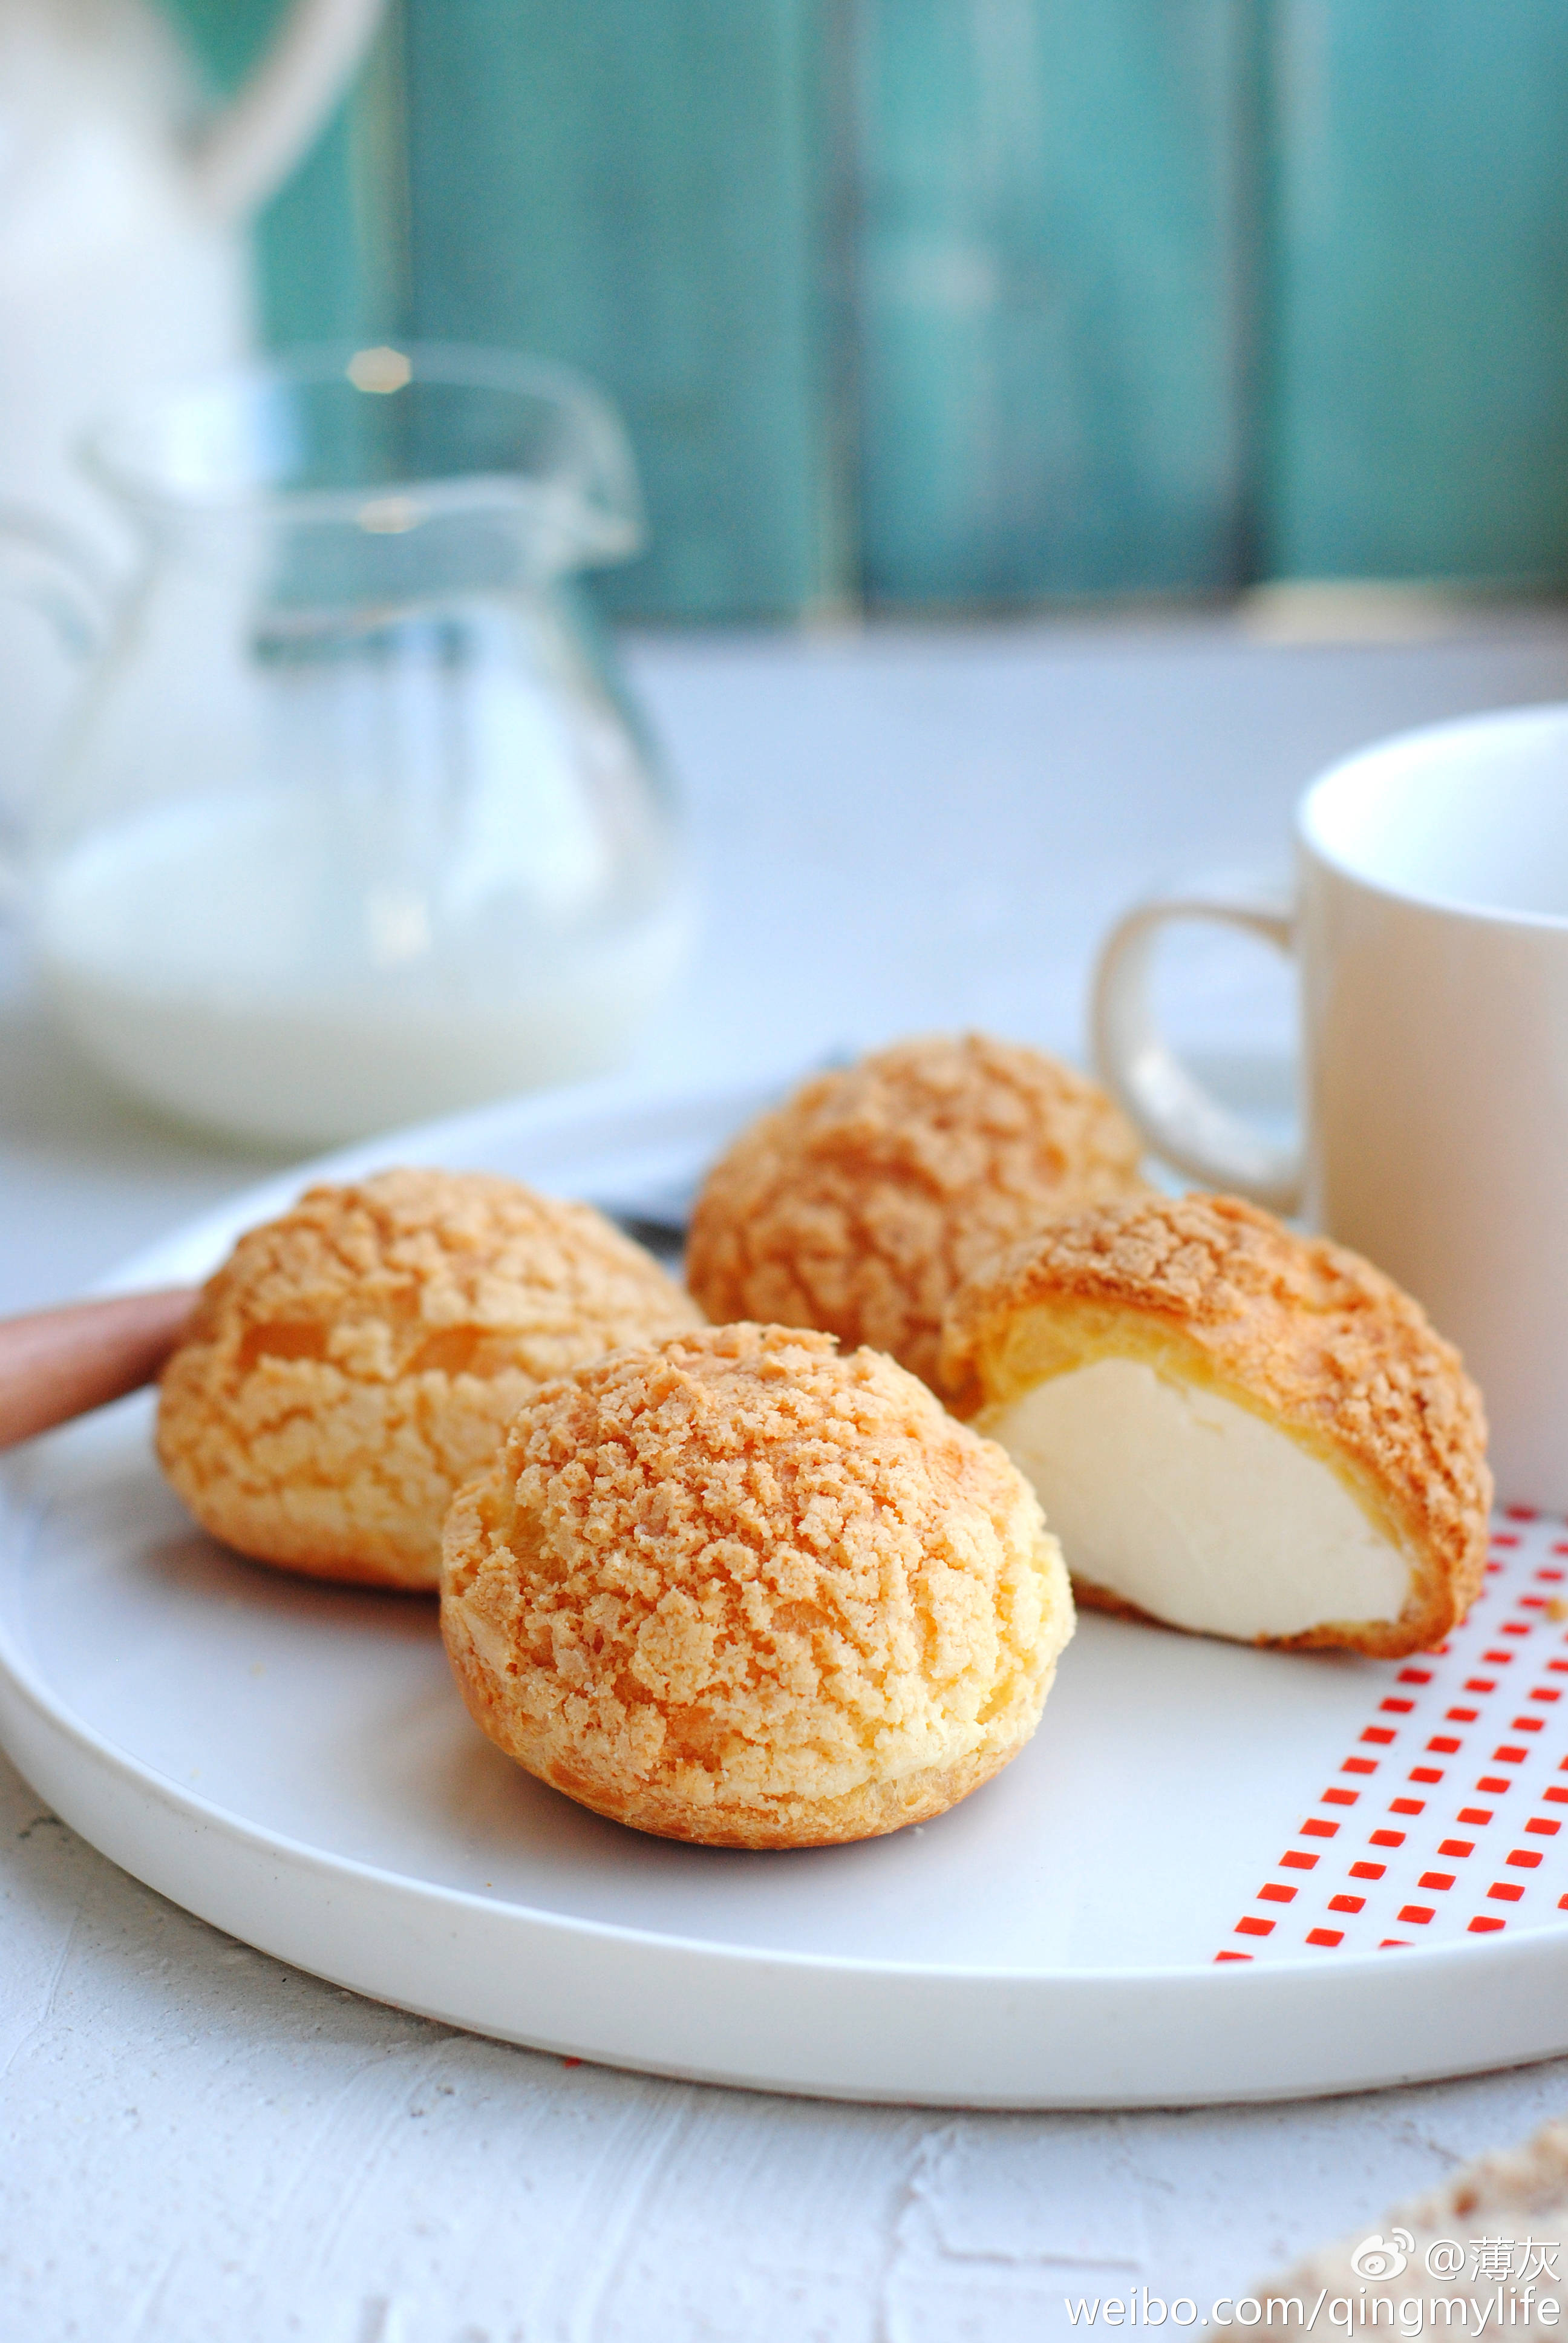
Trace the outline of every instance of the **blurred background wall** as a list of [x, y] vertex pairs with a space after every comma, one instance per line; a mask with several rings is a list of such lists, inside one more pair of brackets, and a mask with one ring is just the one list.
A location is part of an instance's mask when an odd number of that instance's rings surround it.
[[[1535, 591], [1568, 584], [1568, 5], [1560, 0], [397, 0], [348, 106], [262, 223], [266, 331], [274, 343], [415, 335], [491, 342], [573, 361], [607, 385], [628, 416], [652, 510], [653, 549], [608, 588], [621, 610], [673, 622], [1014, 607], [1102, 596], [1213, 596], [1286, 577], [1439, 578]], [[165, 0], [220, 87], [233, 85], [276, 19], [276, 0]]]

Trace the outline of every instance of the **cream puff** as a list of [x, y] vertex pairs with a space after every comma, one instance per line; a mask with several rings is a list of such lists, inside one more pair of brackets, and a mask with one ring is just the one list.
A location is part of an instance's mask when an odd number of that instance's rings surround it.
[[848, 1348], [865, 1343], [885, 1351], [939, 1391], [942, 1315], [960, 1283], [983, 1262], [1054, 1216], [1102, 1198], [1141, 1192], [1140, 1140], [1098, 1086], [1032, 1049], [972, 1036], [910, 1040], [809, 1082], [785, 1104], [750, 1124], [710, 1172], [693, 1214], [685, 1266], [691, 1291], [713, 1321], [762, 1320], [833, 1332]]
[[649, 1256], [588, 1206], [548, 1199], [508, 1178], [477, 1173], [396, 1169], [349, 1185], [313, 1187], [289, 1212], [246, 1234], [202, 1292], [186, 1332], [162, 1376], [156, 1447], [166, 1476], [205, 1528], [249, 1556], [315, 1576], [428, 1590], [438, 1584], [441, 1522], [455, 1488], [491, 1457], [518, 1408], [553, 1376], [623, 1344], [655, 1341], [701, 1323], [700, 1312]]
[[953, 1421], [916, 1378], [869, 1349], [845, 1356], [821, 1333], [739, 1323], [617, 1354], [548, 1385], [523, 1407], [492, 1465], [457, 1495], [446, 1524], [442, 1628], [464, 1700], [485, 1732], [526, 1769], [595, 1811], [659, 1836], [745, 1848], [809, 1847], [875, 1835], [940, 1814], [998, 1772], [1032, 1734], [1074, 1619], [1065, 1570], [1030, 1490], [1000, 1448]]
[[1368, 1262], [1331, 1242], [1297, 1234], [1255, 1206], [1223, 1196], [1155, 1196], [1090, 1208], [1020, 1245], [956, 1295], [947, 1321], [942, 1372], [956, 1411], [1003, 1444], [1030, 1478], [1065, 1550], [1081, 1602], [1256, 1644], [1343, 1646], [1388, 1657], [1437, 1644], [1473, 1601], [1483, 1579], [1491, 1488], [1481, 1396], [1417, 1304]]

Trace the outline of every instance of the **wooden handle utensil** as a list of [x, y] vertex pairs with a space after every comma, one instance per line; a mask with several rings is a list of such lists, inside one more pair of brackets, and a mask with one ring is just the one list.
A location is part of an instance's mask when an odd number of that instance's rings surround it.
[[180, 1287], [89, 1301], [0, 1322], [0, 1447], [20, 1441], [119, 1397], [153, 1379], [176, 1346], [195, 1300], [195, 1290]]

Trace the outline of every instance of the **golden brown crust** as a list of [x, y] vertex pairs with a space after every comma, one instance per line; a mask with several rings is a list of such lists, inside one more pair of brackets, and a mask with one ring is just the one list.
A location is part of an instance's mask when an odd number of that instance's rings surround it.
[[841, 1358], [824, 1334], [742, 1323], [619, 1354], [544, 1388], [518, 1417], [492, 1468], [457, 1494], [446, 1528], [442, 1625], [463, 1695], [483, 1729], [526, 1768], [597, 1811], [658, 1835], [740, 1847], [807, 1846], [871, 1835], [938, 1814], [1004, 1765], [1031, 1734], [1072, 1621], [1065, 1570], [1030, 1490], [1000, 1448], [953, 1422], [913, 1377], [869, 1350]]
[[1052, 1216], [1101, 1198], [1140, 1192], [1141, 1141], [1100, 1088], [1036, 1051], [973, 1035], [911, 1040], [814, 1080], [742, 1133], [709, 1174], [692, 1219], [686, 1268], [692, 1292], [714, 1322], [747, 1319], [818, 1328], [837, 1334], [847, 1349], [864, 1342], [887, 1352], [938, 1390], [943, 1312], [959, 1284], [981, 1263]]
[[[1108, 1355], [1133, 1355], [1211, 1388], [1283, 1427], [1337, 1470], [1371, 1515], [1411, 1557], [1413, 1591], [1397, 1623], [1331, 1624], [1282, 1642], [1294, 1645], [1341, 1644], [1389, 1657], [1439, 1642], [1473, 1600], [1483, 1581], [1492, 1489], [1482, 1400], [1454, 1348], [1435, 1332], [1418, 1304], [1372, 1263], [1327, 1240], [1301, 1237], [1255, 1205], [1225, 1196], [1154, 1196], [1097, 1207], [1057, 1223], [977, 1275], [955, 1298], [947, 1321], [942, 1367], [954, 1411], [967, 1419], [987, 1413], [1048, 1377]], [[1133, 1606], [1075, 1579], [1085, 1604], [1130, 1611]]]
[[492, 1456], [512, 1415], [543, 1382], [623, 1343], [656, 1340], [700, 1323], [700, 1312], [650, 1258], [590, 1207], [543, 1198], [518, 1182], [487, 1174], [400, 1169], [348, 1186], [312, 1188], [288, 1213], [245, 1235], [202, 1292], [186, 1334], [162, 1377], [157, 1453], [173, 1485], [206, 1529], [252, 1557], [331, 1579], [431, 1590], [438, 1583], [440, 1523], [454, 1488]]

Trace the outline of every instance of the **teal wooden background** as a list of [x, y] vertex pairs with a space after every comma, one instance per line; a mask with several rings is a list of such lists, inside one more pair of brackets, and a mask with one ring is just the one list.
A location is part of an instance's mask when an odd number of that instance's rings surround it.
[[1042, 596], [1222, 586], [1235, 574], [1241, 515], [1243, 427], [1235, 368], [1243, 295], [1236, 239], [1242, 11], [1224, 0], [873, 0], [858, 15], [857, 106], [859, 185], [861, 555], [866, 592], [879, 602], [1020, 601]]
[[[809, 615], [846, 608], [988, 608], [1106, 595], [1212, 595], [1267, 576], [1447, 577], [1541, 588], [1568, 581], [1568, 0], [398, 0], [349, 105], [262, 225], [266, 329], [276, 342], [424, 334], [532, 348], [581, 365], [613, 391], [630, 424], [655, 525], [652, 551], [609, 583], [619, 608], [673, 620]], [[169, 0], [219, 84], [231, 84], [265, 37], [278, 0]]]
[[1277, 574], [1440, 575], [1562, 583], [1568, 569], [1568, 6], [1563, 0], [1275, 0], [1271, 158], [1274, 266], [1264, 558]]

